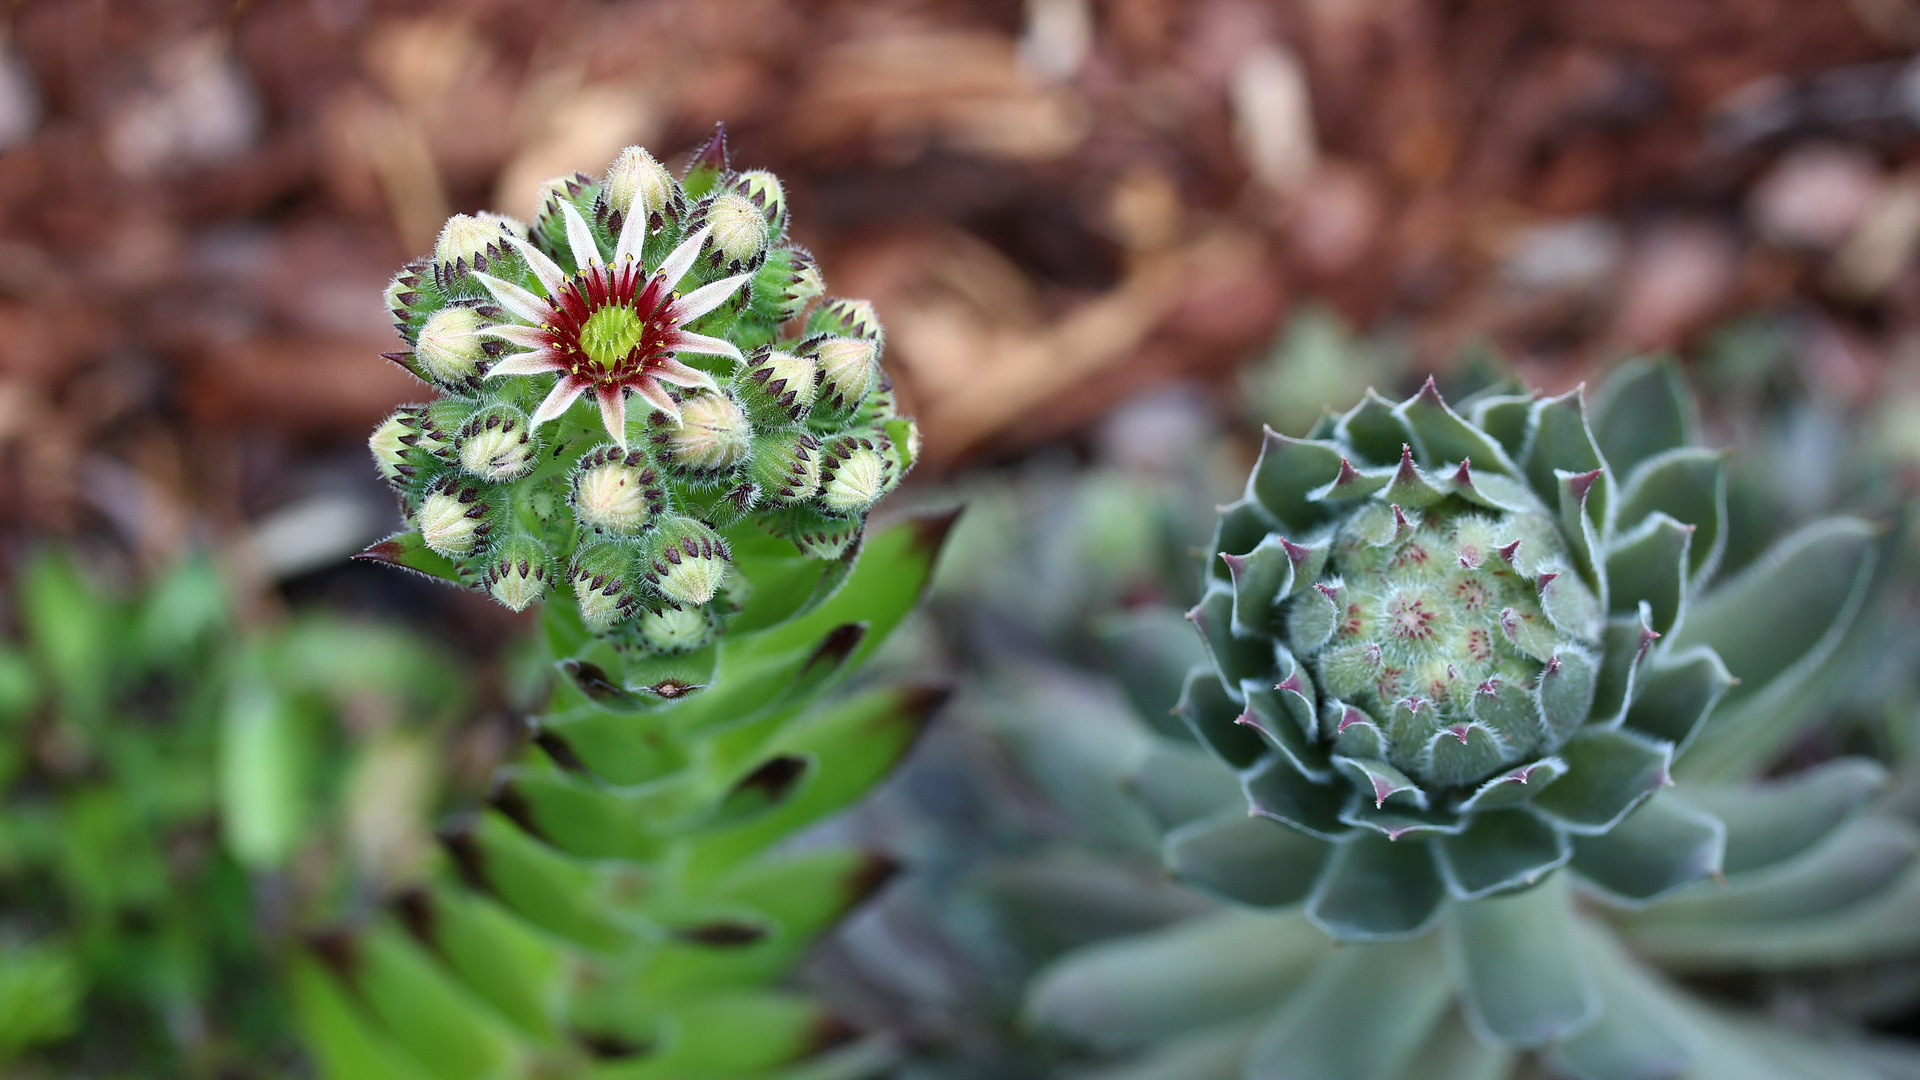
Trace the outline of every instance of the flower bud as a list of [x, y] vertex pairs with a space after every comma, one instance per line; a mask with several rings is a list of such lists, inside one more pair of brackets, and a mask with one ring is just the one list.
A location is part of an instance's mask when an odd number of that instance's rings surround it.
[[768, 423], [789, 423], [805, 415], [815, 399], [819, 368], [815, 358], [772, 348], [763, 348], [748, 357], [746, 366], [736, 381], [744, 400], [755, 418]]
[[836, 298], [826, 302], [808, 321], [808, 334], [826, 334], [858, 338], [873, 341], [877, 345], [882, 342], [884, 334], [883, 328], [870, 301], [859, 299]]
[[551, 572], [551, 557], [543, 544], [532, 536], [516, 533], [499, 545], [485, 571], [484, 582], [490, 594], [499, 602], [515, 612], [522, 611], [545, 595]]
[[821, 403], [836, 411], [843, 411], [859, 403], [874, 387], [878, 378], [877, 346], [875, 341], [842, 337], [831, 337], [815, 342], [812, 351], [821, 373]]
[[827, 510], [841, 514], [852, 514], [865, 510], [884, 493], [889, 465], [870, 439], [857, 436], [843, 436], [828, 443], [821, 454], [821, 502]]
[[633, 611], [639, 600], [634, 588], [636, 578], [635, 549], [621, 541], [603, 541], [585, 544], [576, 553], [569, 575], [583, 620], [595, 633], [603, 633]]
[[383, 299], [397, 329], [410, 340], [413, 336], [411, 330], [432, 311], [444, 304], [444, 297], [433, 280], [433, 265], [425, 260], [415, 260], [406, 264], [390, 283], [383, 294]]
[[442, 385], [457, 388], [469, 383], [478, 373], [479, 364], [486, 355], [478, 332], [483, 324], [482, 317], [470, 307], [450, 306], [434, 312], [421, 327], [415, 344], [414, 357], [434, 381]]
[[489, 214], [476, 215], [456, 214], [447, 221], [436, 242], [432, 260], [438, 267], [455, 266], [465, 269], [485, 269], [488, 262], [501, 256], [509, 248], [505, 238], [513, 233], [509, 225], [511, 219]]
[[713, 230], [709, 241], [719, 264], [723, 266], [748, 265], [755, 263], [767, 250], [769, 239], [769, 226], [760, 209], [744, 195], [724, 190], [716, 195], [703, 207], [702, 216], [705, 224]]
[[915, 419], [911, 417], [896, 417], [885, 422], [882, 426], [887, 438], [887, 443], [884, 451], [890, 461], [892, 475], [889, 482], [890, 488], [913, 467], [921, 453], [921, 434]]
[[663, 450], [664, 459], [679, 472], [691, 478], [703, 480], [717, 479], [745, 459], [751, 449], [753, 429], [740, 405], [726, 394], [704, 393], [689, 397], [680, 404], [681, 419], [677, 424], [659, 413], [653, 414], [660, 420], [652, 440]]
[[605, 446], [587, 453], [581, 460], [573, 477], [571, 501], [576, 519], [584, 526], [616, 536], [632, 536], [641, 533], [666, 507], [666, 493], [657, 470], [649, 464], [643, 450], [626, 451], [614, 446]]
[[779, 515], [770, 524], [771, 530], [792, 542], [810, 557], [830, 560], [840, 558], [859, 537], [864, 525], [864, 515], [843, 516], [826, 513], [810, 505], [793, 506]]
[[678, 197], [678, 186], [665, 168], [642, 147], [632, 146], [623, 151], [607, 171], [604, 188], [610, 209], [624, 215], [630, 212], [638, 212], [656, 227], [660, 223], [653, 221], [654, 215], [664, 214]]
[[737, 175], [728, 187], [738, 192], [758, 209], [767, 223], [777, 232], [783, 228], [786, 211], [786, 201], [783, 185], [776, 175], [766, 170], [750, 170]]
[[528, 420], [520, 410], [507, 405], [496, 405], [476, 413], [461, 426], [456, 440], [457, 452], [462, 467], [470, 474], [483, 480], [498, 482], [516, 479], [532, 469], [538, 448], [531, 439]]
[[793, 503], [809, 498], [819, 490], [821, 480], [818, 441], [806, 432], [791, 429], [765, 433], [757, 437], [748, 470], [754, 482], [772, 502]]
[[664, 596], [679, 605], [703, 605], [718, 591], [730, 566], [730, 553], [723, 539], [709, 527], [690, 518], [676, 516], [664, 518], [644, 540], [640, 564], [642, 575]]
[[391, 415], [376, 428], [369, 440], [369, 448], [374, 458], [377, 469], [382, 479], [392, 482], [412, 475], [416, 467], [408, 460], [422, 427], [421, 406], [403, 406]]
[[663, 606], [658, 610], [642, 609], [636, 621], [636, 630], [641, 640], [651, 651], [671, 655], [688, 653], [704, 646], [712, 639], [714, 630], [712, 620], [705, 608], [698, 606]]
[[816, 261], [807, 249], [795, 247], [786, 250], [786, 262], [789, 275], [781, 290], [779, 316], [782, 321], [798, 316], [807, 306], [824, 293], [824, 280]]
[[475, 486], [462, 484], [441, 484], [427, 494], [416, 516], [416, 525], [426, 546], [433, 551], [451, 558], [464, 557], [472, 552], [477, 542], [487, 531], [483, 520], [489, 508]]

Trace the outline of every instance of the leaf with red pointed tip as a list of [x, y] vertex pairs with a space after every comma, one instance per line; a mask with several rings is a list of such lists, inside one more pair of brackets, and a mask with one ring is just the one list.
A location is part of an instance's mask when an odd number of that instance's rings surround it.
[[1597, 392], [1591, 421], [1595, 439], [1608, 461], [1624, 475], [1646, 460], [1664, 452], [1693, 444], [1699, 427], [1698, 411], [1679, 373], [1677, 365], [1670, 356], [1653, 362], [1642, 359], [1628, 360], [1613, 371]]
[[1267, 430], [1260, 455], [1249, 478], [1246, 491], [1247, 498], [1258, 503], [1290, 534], [1301, 535], [1328, 518], [1329, 510], [1309, 500], [1310, 493], [1337, 478], [1345, 456], [1335, 444], [1294, 439]]
[[1421, 461], [1433, 468], [1471, 458], [1479, 461], [1482, 471], [1512, 475], [1518, 474], [1504, 449], [1495, 439], [1460, 416], [1444, 402], [1431, 375], [1417, 395], [1397, 407], [1396, 412], [1410, 430]]
[[1586, 729], [1560, 747], [1559, 756], [1567, 765], [1567, 774], [1534, 798], [1532, 805], [1571, 832], [1593, 835], [1610, 831], [1651, 793], [1670, 784], [1671, 745], [1636, 733], [1613, 729]]
[[458, 585], [464, 585], [458, 569], [452, 560], [428, 548], [417, 529], [398, 533], [370, 546], [352, 557], [357, 561], [374, 562], [401, 568]]
[[713, 133], [690, 158], [682, 178], [682, 185], [689, 197], [697, 200], [709, 194], [725, 180], [731, 171], [723, 123], [716, 123]]
[[1370, 388], [1359, 403], [1341, 417], [1335, 428], [1336, 437], [1360, 456], [1364, 465], [1389, 466], [1398, 461], [1402, 447], [1412, 441], [1412, 433], [1397, 414], [1395, 405]]
[[1574, 837], [1573, 869], [1617, 904], [1635, 907], [1650, 905], [1693, 883], [1721, 871], [1726, 829], [1718, 819], [1688, 806], [1670, 794], [1660, 792], [1606, 834]]
[[1447, 892], [1435, 865], [1430, 844], [1402, 841], [1398, 843], [1378, 834], [1360, 833], [1339, 847], [1307, 909], [1308, 916], [1338, 940], [1372, 940], [1413, 937], [1425, 930], [1440, 913]]
[[1220, 816], [1195, 822], [1170, 833], [1165, 842], [1165, 862], [1170, 872], [1177, 878], [1232, 901], [1262, 907], [1286, 906], [1306, 899], [1333, 850], [1327, 842], [1274, 821], [1235, 810]]

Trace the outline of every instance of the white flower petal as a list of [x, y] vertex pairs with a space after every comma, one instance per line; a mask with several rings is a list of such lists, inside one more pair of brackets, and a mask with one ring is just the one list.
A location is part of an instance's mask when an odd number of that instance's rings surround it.
[[512, 324], [495, 324], [480, 329], [478, 333], [531, 349], [545, 348], [548, 344], [547, 332], [537, 327]]
[[752, 275], [740, 274], [704, 285], [677, 299], [671, 307], [675, 322], [684, 324], [698, 318], [724, 303]]
[[682, 417], [678, 405], [658, 382], [652, 379], [644, 379], [639, 382], [635, 388], [640, 397], [656, 410], [665, 414], [678, 423]]
[[605, 264], [589, 227], [573, 204], [565, 199], [560, 199], [559, 203], [565, 223], [566, 232], [576, 268], [582, 272], [590, 266], [604, 268]]
[[546, 292], [549, 298], [556, 297], [564, 286], [567, 276], [561, 268], [549, 258], [525, 241], [510, 234], [505, 237], [523, 256]]
[[743, 361], [744, 357], [738, 347], [723, 339], [682, 331], [676, 331], [668, 338], [668, 347], [673, 351], [729, 356], [734, 359]]
[[710, 374], [674, 359], [669, 358], [660, 362], [654, 372], [654, 376], [662, 381], [689, 387], [705, 387], [718, 390], [717, 384]]
[[568, 376], [558, 380], [552, 390], [544, 400], [531, 419], [530, 427], [537, 427], [547, 421], [561, 416], [587, 388], [589, 384], [585, 381]]
[[527, 323], [537, 325], [546, 320], [551, 314], [552, 309], [547, 302], [521, 287], [475, 270], [471, 275], [486, 288], [498, 303], [512, 314]]
[[657, 272], [664, 279], [668, 289], [675, 289], [691, 268], [711, 231], [711, 226], [707, 226], [690, 235], [663, 260]]
[[647, 226], [644, 202], [641, 194], [637, 189], [624, 214], [622, 228], [616, 242], [612, 264], [616, 268], [623, 265], [629, 260], [639, 261], [646, 238]]
[[626, 411], [625, 392], [623, 387], [617, 385], [600, 387], [597, 391], [597, 398], [604, 425], [613, 439], [623, 450], [626, 446]]
[[486, 378], [510, 375], [534, 375], [566, 370], [565, 365], [557, 353], [549, 349], [540, 349], [508, 356], [495, 363], [487, 373]]

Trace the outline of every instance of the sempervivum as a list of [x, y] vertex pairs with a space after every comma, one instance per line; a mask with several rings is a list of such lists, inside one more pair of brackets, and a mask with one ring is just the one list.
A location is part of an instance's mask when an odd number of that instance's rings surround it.
[[398, 491], [411, 528], [366, 554], [480, 588], [517, 611], [559, 592], [567, 619], [632, 654], [686, 654], [708, 645], [747, 598], [731, 569], [736, 543], [782, 558], [765, 540], [790, 540], [812, 560], [839, 560], [859, 542], [868, 507], [898, 484], [917, 456], [917, 429], [895, 411], [891, 385], [881, 371], [882, 329], [866, 301], [827, 299], [812, 256], [788, 240], [784, 191], [772, 173], [732, 171], [718, 131], [677, 180], [641, 147], [628, 148], [600, 179], [577, 173], [545, 184], [540, 212], [529, 224], [489, 213], [450, 219], [431, 257], [408, 264], [387, 291], [388, 305], [408, 348], [388, 357], [442, 392], [431, 404], [405, 406], [379, 427], [370, 443], [380, 471]]
[[1755, 779], [1816, 721], [1821, 669], [1853, 623], [1876, 564], [1877, 529], [1852, 518], [1813, 523], [1714, 589], [1705, 588], [1726, 546], [1724, 455], [1692, 446], [1693, 406], [1671, 368], [1630, 363], [1608, 387], [1592, 424], [1581, 392], [1543, 399], [1506, 385], [1450, 407], [1431, 384], [1397, 405], [1373, 396], [1298, 440], [1270, 433], [1242, 499], [1222, 509], [1205, 592], [1192, 614], [1209, 661], [1190, 672], [1178, 712], [1215, 765], [1171, 749], [1151, 756], [1135, 787], [1169, 828], [1165, 855], [1174, 874], [1227, 900], [1277, 913], [1233, 914], [1067, 957], [1040, 980], [1028, 1001], [1031, 1019], [1117, 1050], [1155, 1046], [1156, 1075], [1295, 1080], [1508, 1076], [1534, 1048], [1557, 1074], [1602, 1080], [1703, 1076], [1876, 1076], [1874, 1068], [1785, 1034], [1761, 1032], [1677, 991], [1620, 945], [1700, 969], [1820, 962], [1913, 943], [1914, 829], [1861, 811], [1884, 775], [1868, 762], [1839, 762], [1784, 781]]

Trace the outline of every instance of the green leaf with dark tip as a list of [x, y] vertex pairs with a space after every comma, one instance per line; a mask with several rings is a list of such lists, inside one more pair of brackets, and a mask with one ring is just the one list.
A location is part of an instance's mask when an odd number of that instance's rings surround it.
[[1473, 815], [1464, 831], [1457, 835], [1438, 837], [1434, 842], [1438, 863], [1452, 895], [1462, 898], [1481, 897], [1535, 883], [1566, 862], [1572, 851], [1564, 833], [1524, 809], [1493, 809]]
[[1691, 1024], [1667, 1001], [1667, 991], [1600, 926], [1582, 925], [1579, 938], [1603, 1006], [1596, 1023], [1546, 1053], [1556, 1069], [1578, 1080], [1663, 1080], [1684, 1075], [1700, 1041]]
[[690, 157], [681, 179], [681, 185], [689, 198], [697, 200], [709, 194], [726, 176], [730, 168], [724, 125], [717, 123], [711, 135]]
[[1682, 653], [1665, 655], [1645, 668], [1638, 678], [1637, 691], [1623, 721], [1626, 727], [1674, 744], [1676, 757], [1685, 751], [1734, 680], [1711, 649], [1698, 648]]
[[1645, 460], [1629, 477], [1624, 487], [1616, 528], [1629, 531], [1653, 512], [1661, 512], [1696, 528], [1689, 547], [1689, 575], [1696, 584], [1710, 577], [1719, 560], [1726, 543], [1727, 497], [1725, 452], [1686, 447]]
[[1460, 812], [1467, 814], [1520, 805], [1530, 801], [1540, 792], [1563, 776], [1567, 770], [1566, 764], [1558, 757], [1549, 757], [1507, 769], [1484, 781], [1460, 806]]
[[1497, 732], [1511, 756], [1524, 758], [1537, 750], [1546, 735], [1545, 721], [1535, 694], [1519, 682], [1494, 678], [1483, 684], [1469, 697], [1469, 716]]
[[1411, 509], [1428, 507], [1446, 498], [1450, 493], [1449, 488], [1429, 477], [1415, 463], [1411, 447], [1404, 449], [1398, 466], [1382, 497], [1390, 504]]
[[1429, 940], [1341, 948], [1320, 964], [1302, 988], [1290, 997], [1257, 1038], [1247, 1058], [1246, 1080], [1343, 1080], [1395, 1076], [1408, 1066], [1446, 1010], [1452, 994], [1436, 942]]
[[1693, 883], [1720, 872], [1725, 846], [1725, 827], [1717, 817], [1701, 812], [1663, 791], [1648, 800], [1612, 830], [1600, 835], [1574, 837], [1573, 869], [1615, 903], [1639, 908], [1656, 902]]
[[1467, 824], [1467, 819], [1452, 811], [1440, 808], [1423, 809], [1390, 805], [1375, 806], [1370, 796], [1357, 791], [1351, 795], [1341, 815], [1342, 822], [1360, 829], [1370, 830], [1395, 841], [1411, 835], [1417, 840], [1461, 832]]
[[1245, 800], [1238, 778], [1207, 752], [1188, 744], [1177, 744], [1164, 740], [1155, 740], [1148, 748], [1146, 756], [1129, 782], [1131, 789], [1153, 812], [1165, 828], [1171, 829], [1230, 810], [1245, 814]]
[[1580, 1032], [1598, 1018], [1601, 1002], [1581, 949], [1571, 902], [1561, 878], [1509, 895], [1453, 903], [1443, 924], [1447, 959], [1468, 1020], [1492, 1042], [1523, 1047], [1538, 1047]]
[[1335, 434], [1360, 457], [1359, 465], [1390, 466], [1399, 460], [1402, 447], [1412, 442], [1412, 433], [1395, 413], [1395, 405], [1370, 388], [1360, 402], [1340, 418]]
[[1310, 492], [1308, 498], [1314, 502], [1332, 501], [1351, 505], [1354, 501], [1366, 498], [1387, 487], [1393, 480], [1397, 470], [1390, 468], [1368, 468], [1364, 470], [1354, 469], [1343, 463], [1343, 468], [1334, 480]]
[[1463, 466], [1452, 474], [1448, 482], [1453, 493], [1475, 504], [1504, 512], [1519, 513], [1545, 513], [1545, 507], [1523, 479]]
[[417, 529], [394, 534], [353, 556], [354, 560], [379, 563], [394, 566], [458, 585], [465, 585], [454, 561], [428, 548]]
[[1386, 761], [1335, 757], [1333, 761], [1334, 766], [1349, 779], [1364, 797], [1371, 797], [1376, 807], [1383, 807], [1390, 801], [1398, 806], [1416, 809], [1425, 808], [1427, 794], [1415, 783]]
[[1833, 518], [1811, 524], [1781, 541], [1754, 565], [1695, 603], [1672, 644], [1676, 649], [1702, 644], [1714, 648], [1739, 684], [1728, 692], [1724, 705], [1730, 706], [1798, 682], [1826, 658], [1850, 624], [1872, 572], [1879, 529], [1857, 518]]
[[806, 611], [843, 583], [860, 555], [857, 546], [838, 559], [825, 561], [807, 555], [789, 540], [771, 535], [760, 522], [749, 518], [724, 530], [735, 568], [754, 586], [743, 609], [729, 625], [729, 634], [741, 635], [780, 624]]
[[550, 1006], [563, 989], [571, 955], [560, 942], [518, 918], [490, 899], [462, 888], [438, 888], [430, 892], [420, 889], [404, 894], [396, 906], [409, 931], [432, 950], [479, 995], [528, 1035], [551, 1042], [559, 1033]]
[[1602, 833], [1616, 826], [1620, 820], [1652, 792], [1670, 783], [1671, 745], [1619, 729], [1588, 729], [1579, 732], [1562, 746], [1558, 755], [1567, 765], [1567, 774], [1535, 797], [1532, 805], [1576, 833]]
[[1323, 708], [1322, 739], [1330, 739], [1333, 752], [1351, 757], [1368, 758], [1385, 758], [1389, 751], [1388, 740], [1374, 717], [1355, 706], [1329, 698]]
[[1261, 907], [1278, 907], [1305, 901], [1334, 848], [1327, 842], [1268, 819], [1231, 810], [1220, 816], [1195, 822], [1168, 834], [1164, 856], [1169, 871], [1177, 878], [1231, 901]]
[[1650, 516], [1630, 534], [1615, 542], [1606, 559], [1610, 609], [1614, 615], [1636, 613], [1640, 602], [1650, 605], [1652, 629], [1663, 635], [1672, 631], [1681, 618], [1687, 583], [1688, 552], [1694, 530], [1661, 512]]
[[1536, 692], [1540, 714], [1550, 742], [1560, 742], [1570, 737], [1592, 714], [1599, 666], [1589, 652], [1576, 646], [1566, 646], [1557, 650], [1540, 676]]
[[791, 1064], [820, 1051], [838, 1026], [817, 1002], [790, 991], [746, 990], [711, 994], [676, 1003], [672, 1013], [673, 1040], [656, 1053], [595, 1070], [592, 1075], [605, 1080], [717, 1080], [734, 1077], [781, 1075], [768, 1070]]
[[1338, 477], [1344, 454], [1335, 444], [1293, 439], [1268, 430], [1265, 434], [1262, 450], [1248, 481], [1247, 496], [1259, 502], [1290, 534], [1299, 535], [1326, 519], [1327, 510], [1309, 501], [1308, 493]]
[[1314, 740], [1314, 725], [1310, 714], [1303, 723], [1299, 714], [1300, 706], [1290, 699], [1300, 697], [1295, 692], [1270, 689], [1267, 683], [1250, 680], [1242, 683], [1242, 692], [1247, 701], [1247, 710], [1238, 722], [1257, 730], [1267, 744], [1289, 761], [1295, 769], [1317, 781], [1324, 781], [1330, 777], [1331, 768], [1326, 747]]
[[[739, 724], [775, 708], [797, 706], [820, 696], [835, 682], [866, 643], [870, 624], [860, 621], [839, 624], [805, 645], [776, 651], [770, 648], [728, 649], [732, 641], [723, 638], [720, 650], [721, 666], [710, 689], [673, 706], [667, 720], [681, 733], [697, 733], [714, 726]], [[893, 612], [884, 611], [881, 617], [890, 618]]]
[[379, 921], [356, 935], [352, 947], [353, 966], [346, 980], [397, 1043], [445, 1080], [499, 1075], [516, 1056], [518, 1040], [501, 1015], [391, 925]]
[[497, 813], [482, 813], [470, 822], [443, 835], [443, 841], [468, 884], [486, 891], [532, 923], [590, 949], [612, 952], [627, 945], [634, 928], [610, 913], [601, 882], [590, 868], [528, 835]]
[[364, 1006], [313, 960], [298, 956], [289, 962], [288, 988], [306, 1045], [323, 1080], [432, 1080], [436, 1075], [393, 1042], [392, 1037], [364, 1013]]
[[1823, 843], [1793, 861], [1715, 887], [1707, 887], [1678, 896], [1634, 919], [1633, 927], [1762, 924], [1781, 923], [1827, 916], [1879, 895], [1913, 866], [1920, 851], [1920, 832], [1912, 824], [1887, 817], [1871, 816], [1854, 819], [1829, 836]]
[[1094, 631], [1101, 643], [1107, 671], [1118, 681], [1142, 719], [1162, 735], [1185, 739], [1188, 734], [1173, 712], [1181, 696], [1186, 674], [1194, 665], [1206, 663], [1205, 649], [1190, 625], [1175, 609], [1153, 606], [1110, 616], [1098, 622]]
[[1271, 534], [1281, 530], [1281, 523], [1257, 501], [1251, 498], [1244, 498], [1221, 509], [1210, 546], [1216, 557], [1208, 564], [1210, 579], [1225, 582], [1231, 579], [1230, 565], [1216, 556], [1223, 554], [1239, 556], [1250, 553]]
[[1511, 458], [1518, 459], [1530, 434], [1534, 408], [1534, 399], [1529, 393], [1491, 397], [1474, 403], [1468, 414], [1474, 424], [1484, 430], [1497, 441]]
[[1275, 533], [1263, 537], [1252, 550], [1243, 555], [1222, 553], [1219, 560], [1227, 566], [1232, 588], [1232, 626], [1245, 636], [1272, 635], [1276, 627], [1280, 604], [1292, 591], [1296, 566], [1289, 552], [1288, 542]]
[[1276, 753], [1267, 761], [1248, 772], [1242, 779], [1244, 793], [1253, 812], [1328, 840], [1337, 839], [1350, 831], [1341, 819], [1341, 810], [1347, 796], [1345, 785], [1316, 782], [1300, 772], [1291, 761]]
[[1258, 1013], [1283, 1000], [1332, 949], [1324, 935], [1302, 917], [1230, 910], [1154, 931], [1099, 944], [1070, 953], [1041, 971], [1030, 983], [1021, 1014], [1027, 1025], [1110, 1053], [1148, 1045], [1189, 1030]]
[[710, 831], [691, 841], [685, 869], [690, 881], [725, 871], [748, 856], [855, 801], [886, 775], [911, 748], [946, 697], [945, 690], [906, 686], [872, 690], [815, 708], [783, 728], [759, 750], [766, 757], [796, 756], [813, 760], [815, 771], [803, 788], [770, 811], [739, 825]]
[[1671, 357], [1658, 360], [1631, 359], [1618, 366], [1602, 385], [1596, 396], [1591, 425], [1597, 442], [1609, 463], [1624, 476], [1641, 462], [1669, 450], [1688, 446], [1696, 440], [1699, 423], [1697, 408]]
[[[1605, 572], [1605, 555], [1598, 525], [1606, 520], [1595, 516], [1594, 503], [1603, 497], [1610, 477], [1603, 469], [1584, 473], [1572, 473], [1556, 470], [1558, 518], [1576, 568], [1583, 579], [1596, 592], [1598, 605], [1604, 607], [1608, 590]], [[1569, 630], [1578, 636], [1589, 637], [1592, 631]], [[1594, 617], [1601, 615], [1602, 611], [1594, 611]]]
[[1271, 640], [1264, 636], [1236, 634], [1233, 629], [1234, 598], [1229, 589], [1216, 582], [1211, 584], [1187, 617], [1198, 630], [1210, 660], [1224, 682], [1234, 686], [1247, 679], [1272, 681], [1273, 661]]
[[1844, 758], [1819, 765], [1782, 779], [1748, 784], [1688, 783], [1683, 798], [1690, 804], [1722, 820], [1728, 828], [1723, 872], [1730, 878], [1783, 863], [1806, 852], [1860, 812], [1886, 785], [1886, 768], [1863, 758]]
[[1418, 394], [1397, 407], [1396, 412], [1412, 433], [1412, 440], [1422, 462], [1432, 469], [1471, 460], [1480, 472], [1516, 475], [1518, 471], [1508, 459], [1505, 449], [1484, 431], [1470, 424], [1446, 404], [1430, 376]]
[[1513, 758], [1497, 733], [1488, 726], [1476, 723], [1455, 723], [1433, 734], [1429, 739], [1424, 756], [1423, 772], [1432, 783], [1450, 787], [1474, 782]]
[[608, 858], [647, 859], [658, 856], [663, 839], [649, 830], [643, 807], [629, 798], [563, 772], [512, 767], [502, 774], [491, 800], [495, 808], [533, 835], [576, 857], [593, 859]]
[[1536, 493], [1550, 505], [1558, 505], [1560, 494], [1559, 473], [1578, 475], [1603, 470], [1585, 499], [1585, 511], [1594, 522], [1606, 522], [1613, 481], [1587, 423], [1581, 390], [1577, 390], [1535, 403], [1530, 436], [1521, 458], [1523, 468]]
[[1361, 831], [1340, 845], [1307, 907], [1307, 914], [1333, 937], [1342, 941], [1373, 940], [1412, 936], [1424, 931], [1438, 915], [1447, 894], [1428, 843], [1396, 842], [1384, 836]]
[[1591, 723], [1613, 725], [1621, 722], [1630, 703], [1636, 695], [1637, 680], [1653, 645], [1659, 638], [1650, 625], [1650, 613], [1644, 604], [1636, 615], [1608, 620], [1602, 635], [1601, 664], [1596, 680], [1590, 717]]
[[1244, 712], [1244, 705], [1231, 699], [1211, 664], [1194, 667], [1188, 674], [1176, 712], [1200, 741], [1231, 768], [1243, 769], [1255, 763], [1266, 751], [1266, 743], [1256, 731], [1237, 722]]

